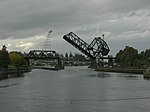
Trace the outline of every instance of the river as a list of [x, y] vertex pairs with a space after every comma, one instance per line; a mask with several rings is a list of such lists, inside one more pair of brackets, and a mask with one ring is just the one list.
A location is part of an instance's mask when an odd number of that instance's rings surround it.
[[65, 70], [56, 71], [40, 70], [36, 69], [31, 72], [24, 74], [24, 77], [16, 78], [12, 78], [0, 81], [0, 112], [150, 112], [150, 81], [143, 79], [142, 75], [138, 75], [121, 73], [109, 73], [97, 72], [86, 67], [66, 67]]

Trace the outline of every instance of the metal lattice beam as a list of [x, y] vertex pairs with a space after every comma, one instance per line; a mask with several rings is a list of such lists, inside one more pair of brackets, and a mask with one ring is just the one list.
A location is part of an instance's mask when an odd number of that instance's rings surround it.
[[94, 39], [90, 44], [90, 45], [93, 49], [94, 54], [95, 56], [99, 56], [101, 54], [103, 56], [109, 55], [108, 54], [110, 50], [107, 44], [102, 38], [98, 37], [94, 38]]
[[69, 33], [63, 36], [63, 40], [64, 39], [71, 44], [76, 48], [86, 55], [92, 59], [96, 59], [96, 57], [100, 55], [104, 56], [108, 55], [108, 54], [110, 50], [107, 44], [102, 38], [98, 37], [94, 38], [94, 40], [89, 44], [88, 44], [83, 40], [77, 36], [77, 35], [72, 32]]
[[63, 36], [63, 40], [64, 39], [71, 44], [76, 48], [89, 57], [95, 59], [94, 55], [92, 54], [94, 53], [92, 47], [83, 40], [76, 35], [72, 32], [71, 32], [68, 34]]
[[26, 56], [26, 58], [31, 59], [60, 59], [59, 55], [54, 51], [48, 50], [33, 50], [29, 52]]

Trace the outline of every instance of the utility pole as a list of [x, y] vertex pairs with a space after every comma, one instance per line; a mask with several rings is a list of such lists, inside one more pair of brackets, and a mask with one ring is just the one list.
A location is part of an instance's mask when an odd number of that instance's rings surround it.
[[[100, 66], [104, 67], [104, 63], [103, 54], [102, 56], [102, 65]], [[102, 38], [104, 42], [104, 34], [102, 34]], [[104, 49], [104, 45], [102, 45], [103, 47]]]
[[104, 34], [102, 34], [103, 39], [104, 41]]

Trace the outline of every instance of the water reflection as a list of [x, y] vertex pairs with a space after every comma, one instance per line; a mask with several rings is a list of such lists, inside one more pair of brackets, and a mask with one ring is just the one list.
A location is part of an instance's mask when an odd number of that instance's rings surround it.
[[19, 85], [21, 83], [13, 83], [13, 84], [1, 85], [0, 84], [0, 88], [6, 88], [7, 87]]
[[98, 77], [103, 78], [111, 77], [111, 75], [109, 73], [105, 72], [100, 72], [102, 73], [98, 73]]
[[150, 81], [150, 78], [145, 78], [144, 76], [144, 80]]
[[106, 72], [98, 72], [95, 74], [90, 74], [89, 77], [94, 77], [105, 78], [112, 77], [111, 74], [110, 74]]
[[131, 74], [121, 73], [123, 74], [118, 74], [118, 77], [127, 79], [128, 80], [137, 80], [141, 79], [142, 75], [138, 74]]
[[10, 78], [15, 78], [24, 77], [24, 73], [20, 73], [22, 74], [1, 74], [0, 81], [3, 80]]

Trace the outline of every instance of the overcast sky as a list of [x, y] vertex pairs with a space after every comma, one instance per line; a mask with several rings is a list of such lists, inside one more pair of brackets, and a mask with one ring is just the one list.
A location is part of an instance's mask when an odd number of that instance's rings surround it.
[[109, 54], [115, 55], [120, 49], [124, 49], [126, 45], [134, 47], [140, 51], [150, 48], [150, 0], [0, 0], [0, 44], [1, 46], [5, 44], [8, 48], [9, 51], [14, 50], [18, 50], [24, 52], [29, 52], [29, 50], [38, 49], [42, 49], [45, 39], [49, 30], [52, 30], [52, 48], [60, 53], [69, 52], [79, 52], [75, 48], [66, 42], [62, 37], [71, 31], [76, 34], [88, 43], [89, 43], [93, 40], [95, 36], [100, 36], [105, 33], [105, 40], [109, 46], [111, 50]]

